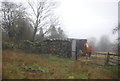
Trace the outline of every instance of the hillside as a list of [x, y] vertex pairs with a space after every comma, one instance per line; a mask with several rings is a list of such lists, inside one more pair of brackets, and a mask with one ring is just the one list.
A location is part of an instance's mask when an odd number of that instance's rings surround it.
[[98, 66], [94, 64], [91, 64], [89, 61], [85, 60], [84, 61], [80, 60], [76, 61], [73, 59], [66, 58], [54, 56], [46, 54], [38, 54], [26, 53], [19, 50], [3, 50], [3, 54], [2, 52], [3, 58], [3, 78], [6, 79], [110, 79], [117, 78], [118, 76], [117, 71], [118, 73], [118, 67], [112, 66], [106, 67], [108, 66]]

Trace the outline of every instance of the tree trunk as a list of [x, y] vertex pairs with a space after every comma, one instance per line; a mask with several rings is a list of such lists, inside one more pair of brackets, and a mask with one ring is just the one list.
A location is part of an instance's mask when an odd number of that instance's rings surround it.
[[36, 26], [33, 34], [33, 35], [32, 41], [35, 41], [36, 31], [37, 33], [37, 28]]

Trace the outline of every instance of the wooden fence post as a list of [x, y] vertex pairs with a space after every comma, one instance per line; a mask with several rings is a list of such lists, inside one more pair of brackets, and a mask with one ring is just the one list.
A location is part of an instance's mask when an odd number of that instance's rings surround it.
[[105, 60], [105, 65], [108, 65], [109, 64], [109, 60], [110, 58], [109, 51], [108, 53]]
[[76, 50], [75, 59], [77, 60], [78, 55], [77, 52], [77, 47]]

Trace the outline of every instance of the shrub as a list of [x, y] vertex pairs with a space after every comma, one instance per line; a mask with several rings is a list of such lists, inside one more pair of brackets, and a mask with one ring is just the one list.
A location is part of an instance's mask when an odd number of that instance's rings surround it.
[[19, 49], [21, 49], [27, 52], [34, 52], [34, 53], [38, 52], [38, 45], [37, 47], [38, 43], [39, 42], [35, 43], [37, 42], [32, 42], [28, 40], [26, 40], [22, 41], [19, 45]]
[[19, 49], [25, 50], [29, 50], [30, 48], [33, 44], [32, 42], [28, 40], [26, 40], [22, 41], [19, 45]]
[[14, 48], [14, 44], [9, 42], [2, 42], [2, 48], [5, 49], [13, 49]]

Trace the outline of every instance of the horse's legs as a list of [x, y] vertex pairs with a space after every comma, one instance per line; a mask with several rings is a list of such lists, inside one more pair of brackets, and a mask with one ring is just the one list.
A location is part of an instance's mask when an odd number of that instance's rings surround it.
[[88, 59], [88, 53], [85, 54], [86, 59]]
[[88, 54], [89, 60], [91, 56], [91, 52], [89, 52]]

